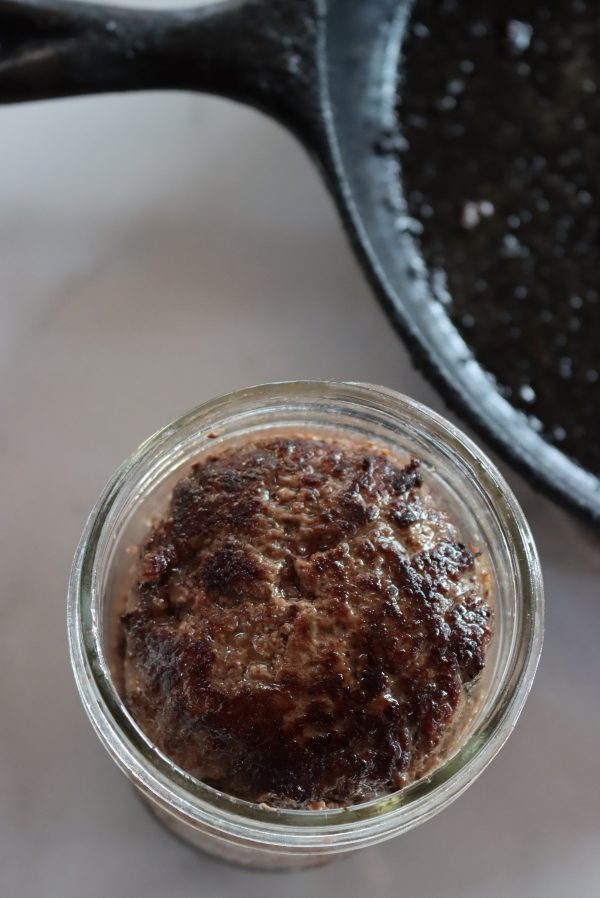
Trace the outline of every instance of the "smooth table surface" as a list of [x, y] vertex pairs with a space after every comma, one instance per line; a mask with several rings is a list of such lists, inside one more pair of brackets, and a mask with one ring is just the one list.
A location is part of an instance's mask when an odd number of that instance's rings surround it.
[[67, 660], [65, 598], [70, 562], [87, 513], [112, 470], [151, 432], [208, 397], [251, 383], [305, 377], [367, 380], [397, 388], [443, 411], [442, 403], [416, 372], [358, 272], [330, 202], [306, 156], [282, 130], [253, 113], [216, 100], [167, 94], [85, 100], [0, 109], [0, 522], [0, 894], [5, 898], [234, 898], [313, 898], [317, 896], [443, 898], [598, 898], [600, 884], [600, 543], [504, 468], [530, 518], [540, 549], [547, 585], [547, 639], [533, 695], [508, 745], [468, 793], [437, 818], [406, 836], [319, 870], [293, 874], [255, 874], [224, 866], [177, 842], [150, 817], [97, 741], [79, 703]]

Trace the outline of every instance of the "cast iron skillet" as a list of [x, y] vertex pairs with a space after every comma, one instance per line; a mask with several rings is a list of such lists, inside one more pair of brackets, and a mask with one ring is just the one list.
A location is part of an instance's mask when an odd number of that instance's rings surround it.
[[399, 55], [412, 0], [237, 0], [188, 10], [146, 11], [49, 0], [0, 0], [0, 101], [11, 102], [117, 91], [172, 89], [210, 92], [256, 106], [292, 130], [316, 159], [336, 200], [357, 255], [392, 321], [406, 341], [416, 361], [458, 411], [535, 484], [600, 528], [600, 480], [542, 439], [529, 424], [525, 415], [508, 404], [475, 358], [428, 287], [421, 259], [410, 234], [402, 227], [404, 203], [397, 164], [392, 153], [381, 152], [381, 136], [393, 132]]

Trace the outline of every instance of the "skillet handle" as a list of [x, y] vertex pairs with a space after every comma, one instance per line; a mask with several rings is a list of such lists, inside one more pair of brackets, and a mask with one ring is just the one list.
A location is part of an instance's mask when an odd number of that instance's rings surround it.
[[67, 0], [0, 0], [0, 102], [6, 103], [99, 93], [159, 89], [191, 90], [219, 94], [254, 106], [277, 118], [305, 139], [319, 117], [317, 57], [325, 0], [238, 0], [190, 9], [172, 10], [142, 10], [74, 2]]

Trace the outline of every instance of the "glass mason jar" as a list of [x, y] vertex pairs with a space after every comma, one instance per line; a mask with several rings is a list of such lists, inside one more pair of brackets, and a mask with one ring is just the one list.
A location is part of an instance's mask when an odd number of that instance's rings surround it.
[[[532, 683], [542, 646], [543, 616], [543, 586], [538, 557], [527, 522], [508, 485], [490, 461], [460, 430], [424, 406], [388, 389], [362, 384], [322, 382], [294, 382], [253, 387], [203, 404], [147, 440], [112, 478], [89, 517], [74, 562], [69, 586], [68, 627], [72, 663], [81, 698], [100, 740], [161, 820], [184, 839], [213, 854], [246, 865], [265, 868], [295, 868], [323, 863], [339, 854], [369, 846], [402, 833], [429, 819], [462, 793], [492, 760], [514, 727]], [[372, 439], [405, 456], [412, 453], [422, 460], [434, 489], [459, 526], [463, 540], [484, 550], [494, 583], [495, 630], [480, 688], [481, 699], [453, 754], [429, 776], [397, 792], [346, 809], [322, 810], [272, 809], [235, 798], [207, 786], [176, 766], [149, 741], [130, 715], [122, 699], [117, 662], [118, 644], [115, 620], [133, 570], [128, 548], [141, 542], [152, 519], [165, 510], [174, 484], [199, 455], [245, 437], [294, 430], [317, 435], [337, 434]]]

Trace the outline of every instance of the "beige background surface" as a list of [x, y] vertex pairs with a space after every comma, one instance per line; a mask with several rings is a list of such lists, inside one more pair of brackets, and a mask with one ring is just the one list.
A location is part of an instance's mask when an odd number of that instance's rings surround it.
[[0, 895], [7, 898], [145, 898], [318, 896], [426, 898], [595, 897], [600, 893], [600, 545], [511, 473], [507, 473], [530, 517], [540, 548], [547, 582], [548, 618], [546, 648], [533, 694], [515, 734], [492, 766], [464, 797], [435, 820], [404, 837], [322, 870], [292, 875], [251, 874], [222, 866], [175, 841], [148, 815], [98, 743], [80, 707], [68, 665], [64, 616], [68, 568], [87, 512], [113, 469], [149, 433], [205, 398], [251, 383], [298, 377], [363, 379], [389, 385], [442, 409], [442, 403], [414, 371], [356, 268], [329, 200], [303, 152], [279, 128], [252, 113], [212, 99], [159, 95], [85, 100], [0, 110], [0, 574]]

